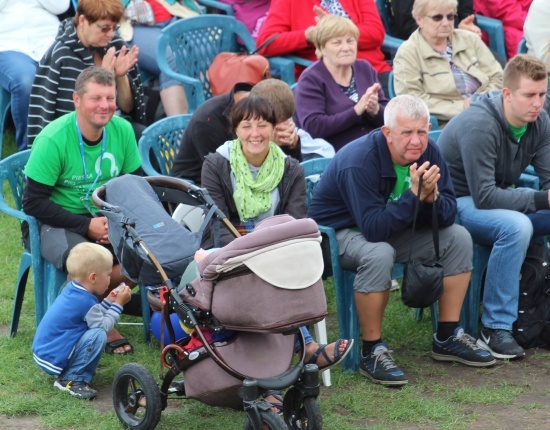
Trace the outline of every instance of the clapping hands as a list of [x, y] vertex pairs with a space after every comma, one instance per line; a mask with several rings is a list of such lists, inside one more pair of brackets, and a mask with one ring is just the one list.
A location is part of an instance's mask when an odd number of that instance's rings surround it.
[[366, 112], [372, 116], [376, 116], [380, 109], [378, 101], [378, 93], [381, 87], [380, 83], [375, 83], [370, 87], [366, 90], [365, 94], [361, 97], [357, 103], [354, 108], [358, 116], [359, 116]]
[[139, 47], [134, 46], [128, 50], [126, 46], [122, 46], [117, 56], [115, 46], [108, 49], [102, 61], [102, 67], [114, 73], [117, 78], [125, 76], [130, 69], [137, 63], [139, 51]]

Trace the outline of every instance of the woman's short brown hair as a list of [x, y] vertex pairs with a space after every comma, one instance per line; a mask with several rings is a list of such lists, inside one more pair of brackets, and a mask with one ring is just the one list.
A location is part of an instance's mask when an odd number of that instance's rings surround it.
[[236, 129], [243, 120], [260, 119], [267, 121], [275, 127], [277, 123], [275, 111], [271, 103], [267, 100], [261, 97], [250, 95], [249, 97], [245, 97], [234, 105], [230, 114], [230, 123], [231, 129], [234, 134]]
[[73, 21], [75, 25], [78, 25], [79, 16], [82, 15], [86, 18], [88, 22], [93, 23], [103, 19], [118, 23], [121, 19], [124, 12], [124, 8], [120, 0], [79, 0], [77, 4], [76, 14]]
[[350, 19], [335, 15], [327, 14], [320, 19], [315, 28], [314, 37], [314, 44], [316, 48], [316, 55], [321, 60], [322, 56], [321, 50], [329, 40], [338, 37], [349, 35], [353, 36], [357, 41], [359, 37], [359, 31], [357, 27]]

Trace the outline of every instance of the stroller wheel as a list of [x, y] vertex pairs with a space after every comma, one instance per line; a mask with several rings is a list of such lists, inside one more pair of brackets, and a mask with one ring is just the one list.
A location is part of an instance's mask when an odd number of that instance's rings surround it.
[[318, 404], [315, 397], [303, 397], [295, 387], [289, 389], [285, 395], [283, 403], [283, 414], [285, 422], [290, 430], [322, 430], [322, 418]]
[[246, 419], [242, 430], [287, 430], [287, 427], [281, 418], [275, 412], [271, 410], [265, 411], [260, 411], [261, 425], [260, 429], [256, 429], [247, 415]]
[[159, 389], [152, 374], [144, 367], [138, 364], [132, 363], [123, 366], [118, 370], [114, 377], [112, 393], [115, 411], [120, 421], [127, 429], [140, 430], [146, 430], [154, 429], [160, 420], [161, 412], [161, 402]]

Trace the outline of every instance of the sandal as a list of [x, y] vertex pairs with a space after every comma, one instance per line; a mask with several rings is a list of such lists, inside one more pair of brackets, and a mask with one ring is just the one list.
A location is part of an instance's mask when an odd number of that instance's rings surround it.
[[[271, 406], [273, 411], [277, 414], [280, 415], [283, 411], [283, 392], [280, 390], [266, 390], [262, 396]], [[269, 396], [275, 399], [275, 401], [266, 400]]]
[[127, 339], [123, 338], [121, 338], [107, 343], [105, 347], [105, 352], [109, 354], [115, 354], [116, 349], [124, 346], [129, 345], [131, 349], [122, 353], [116, 353], [116, 354], [123, 355], [124, 355], [135, 352], [133, 347]]
[[343, 352], [344, 353], [339, 352], [341, 343], [347, 339], [339, 339], [335, 342], [334, 353], [334, 359], [331, 359], [328, 355], [325, 350], [327, 344], [321, 344], [316, 351], [312, 356], [305, 364], [317, 364], [317, 362], [319, 355], [323, 355], [327, 363], [325, 366], [319, 366], [319, 372], [325, 371], [334, 366], [340, 364], [350, 351], [354, 343], [354, 339], [349, 339]]

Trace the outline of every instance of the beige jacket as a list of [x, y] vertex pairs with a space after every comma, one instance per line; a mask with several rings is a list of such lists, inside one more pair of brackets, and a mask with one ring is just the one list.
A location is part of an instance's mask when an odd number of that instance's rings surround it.
[[[420, 96], [427, 104], [431, 114], [435, 116], [441, 121], [447, 121], [463, 111], [463, 99], [456, 87], [449, 61], [444, 57], [435, 52], [417, 29], [399, 48], [393, 61], [394, 81], [395, 94], [414, 94]], [[503, 72], [502, 68], [480, 37], [468, 31], [454, 29], [451, 38], [453, 53], [453, 62], [461, 69], [480, 81], [481, 85], [475, 92], [479, 93], [502, 88], [502, 82]]]

